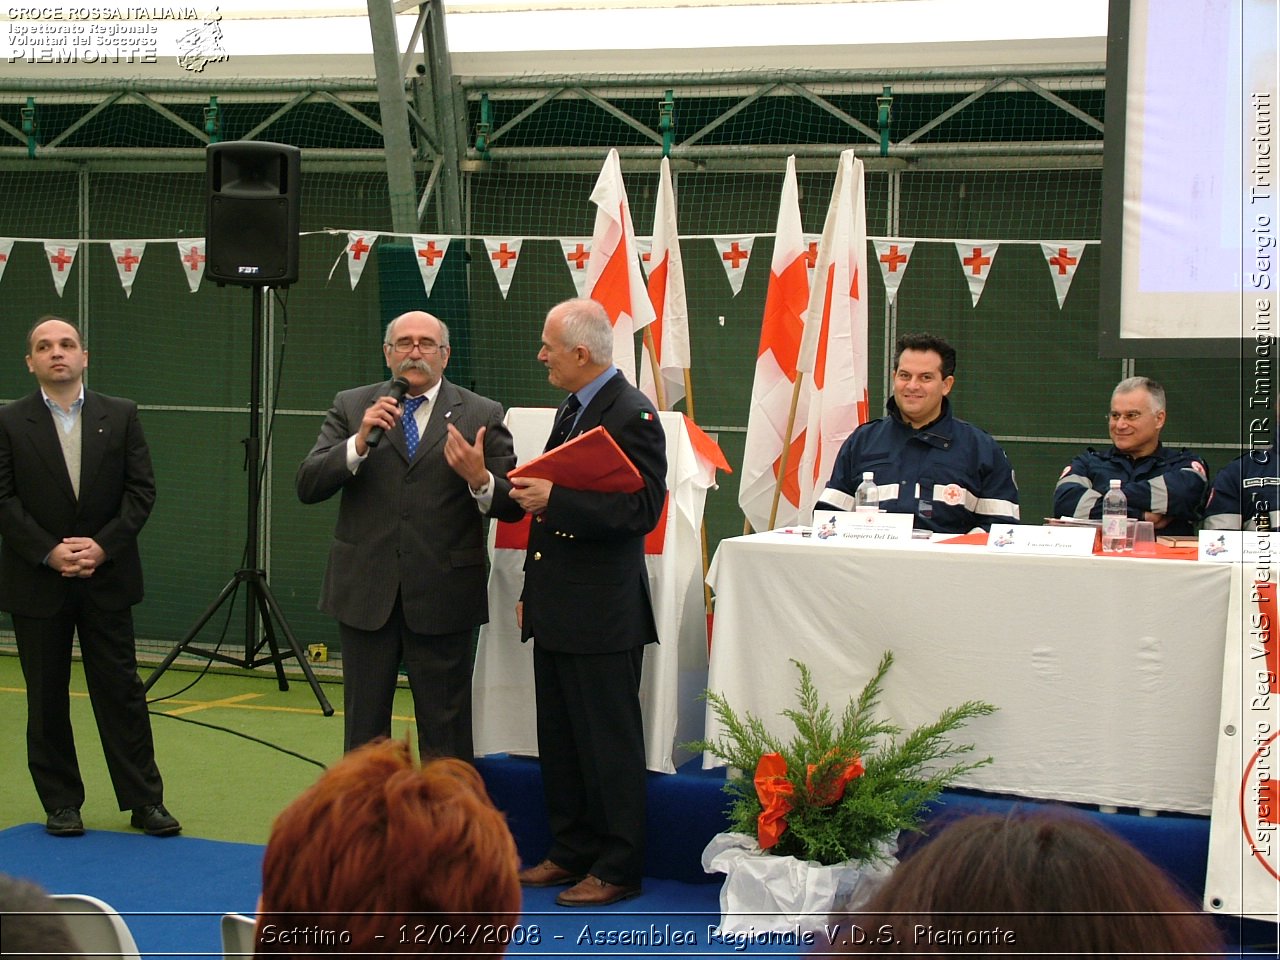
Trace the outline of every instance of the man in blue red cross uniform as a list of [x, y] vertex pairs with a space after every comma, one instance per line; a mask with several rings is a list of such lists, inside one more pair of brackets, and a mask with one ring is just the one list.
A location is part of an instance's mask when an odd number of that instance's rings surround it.
[[1102, 501], [1112, 479], [1121, 479], [1130, 517], [1153, 522], [1156, 529], [1170, 535], [1193, 535], [1203, 507], [1208, 480], [1205, 460], [1188, 450], [1166, 448], [1159, 439], [1166, 420], [1166, 398], [1163, 386], [1146, 377], [1130, 377], [1120, 382], [1113, 392], [1108, 420], [1112, 446], [1103, 452], [1090, 448], [1073, 459], [1060, 476], [1054, 491], [1054, 514], [1083, 519], [1101, 519]]

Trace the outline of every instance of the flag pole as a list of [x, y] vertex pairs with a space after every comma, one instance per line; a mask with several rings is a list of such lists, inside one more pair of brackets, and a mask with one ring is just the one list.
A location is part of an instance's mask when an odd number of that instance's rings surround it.
[[804, 371], [797, 371], [784, 439], [784, 443], [779, 463], [779, 470], [775, 482], [775, 488], [770, 511], [769, 528], [773, 529], [776, 519], [782, 484], [786, 475], [792, 434], [803, 378]]
[[643, 328], [642, 340], [650, 361], [650, 368], [653, 378], [658, 410], [666, 410], [664, 388], [653, 338], [649, 324]]
[[[705, 516], [704, 512], [701, 522], [700, 532], [704, 601], [705, 611], [710, 616], [713, 604], [711, 590], [707, 582], [707, 575], [709, 571], [709, 550]], [[685, 388], [686, 416], [696, 423], [693, 386], [689, 368], [684, 368], [683, 372]]]

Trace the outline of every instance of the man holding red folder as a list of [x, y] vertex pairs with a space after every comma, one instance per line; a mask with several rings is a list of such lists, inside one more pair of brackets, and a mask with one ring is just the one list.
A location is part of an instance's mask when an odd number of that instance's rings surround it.
[[602, 426], [639, 474], [643, 484], [633, 492], [580, 489], [544, 478], [512, 476], [511, 498], [533, 516], [525, 563], [525, 586], [516, 612], [524, 640], [533, 640], [539, 752], [552, 836], [552, 846], [541, 863], [520, 873], [525, 886], [572, 885], [556, 899], [563, 906], [601, 906], [639, 894], [643, 864], [646, 777], [639, 689], [644, 646], [657, 640], [644, 557], [644, 539], [658, 522], [666, 495], [665, 435], [650, 402], [612, 363], [613, 330], [604, 307], [592, 300], [572, 300], [555, 306], [546, 317], [538, 359], [547, 367], [549, 382], [570, 394], [558, 412], [547, 450]]

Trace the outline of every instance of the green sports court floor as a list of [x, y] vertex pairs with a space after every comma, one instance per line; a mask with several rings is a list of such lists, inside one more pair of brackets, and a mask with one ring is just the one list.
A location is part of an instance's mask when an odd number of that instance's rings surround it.
[[[273, 818], [342, 753], [342, 685], [334, 679], [324, 683], [324, 692], [338, 712], [325, 718], [307, 682], [291, 679], [287, 691], [280, 692], [273, 674], [248, 671], [198, 673], [173, 666], [162, 676], [148, 697], [173, 697], [151, 704], [157, 761], [165, 782], [165, 803], [191, 837], [265, 844]], [[25, 685], [16, 654], [0, 653], [0, 771], [0, 830], [23, 823], [43, 823], [45, 815], [25, 767]], [[81, 813], [88, 829], [129, 831], [128, 814], [117, 811], [79, 662], [73, 665], [71, 687], [73, 728], [87, 796]], [[398, 738], [413, 728], [412, 701], [407, 688], [397, 692], [393, 732]], [[152, 667], [144, 664], [141, 675], [148, 676]]]

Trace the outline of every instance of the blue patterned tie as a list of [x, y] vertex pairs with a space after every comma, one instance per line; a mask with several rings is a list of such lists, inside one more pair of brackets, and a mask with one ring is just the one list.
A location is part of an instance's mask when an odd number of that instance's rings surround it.
[[407, 397], [404, 401], [404, 411], [402, 417], [402, 423], [408, 455], [411, 461], [415, 455], [419, 442], [419, 433], [415, 417], [417, 409], [426, 399], [426, 395], [415, 397]]

